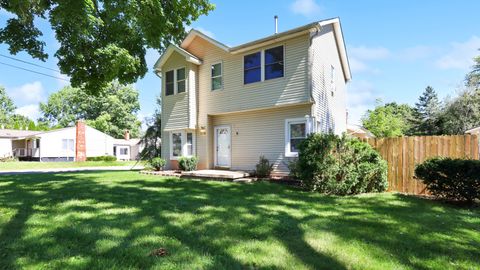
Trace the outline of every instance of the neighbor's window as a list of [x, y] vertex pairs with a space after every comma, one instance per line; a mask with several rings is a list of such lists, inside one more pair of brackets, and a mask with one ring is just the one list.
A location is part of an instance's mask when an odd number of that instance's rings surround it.
[[214, 90], [221, 89], [222, 87], [222, 64], [220, 63], [218, 63], [211, 66], [211, 89]]
[[176, 133], [172, 133], [172, 156], [174, 157], [178, 157], [182, 156], [182, 133], [178, 132], [174, 132]]
[[165, 83], [166, 93], [164, 93], [168, 96], [169, 95], [173, 95], [174, 93], [174, 72], [173, 70], [171, 71], [166, 72], [165, 78], [166, 82]]
[[280, 47], [277, 47], [265, 50], [265, 80], [267, 80], [282, 77], [284, 76], [284, 52], [283, 54], [284, 49], [283, 46], [278, 46]]
[[244, 84], [247, 84], [256, 82], [261, 81], [261, 52], [257, 52], [249, 55], [244, 56]]
[[177, 93], [180, 93], [185, 92], [186, 86], [186, 77], [185, 68], [181, 68], [176, 70], [177, 74], [176, 78], [177, 84]]
[[286, 127], [285, 131], [286, 131], [285, 137], [286, 141], [285, 140], [286, 146], [285, 151], [286, 156], [298, 156], [298, 148], [301, 142], [306, 139], [307, 135], [307, 124], [306, 119], [298, 118], [300, 119], [290, 119], [286, 120]]
[[120, 155], [128, 155], [128, 148], [120, 148]]
[[193, 134], [191, 133], [186, 133], [186, 140], [187, 138], [186, 147], [186, 155], [188, 156], [192, 156], [193, 154]]
[[74, 151], [74, 140], [72, 139], [62, 139], [62, 149], [65, 151]]

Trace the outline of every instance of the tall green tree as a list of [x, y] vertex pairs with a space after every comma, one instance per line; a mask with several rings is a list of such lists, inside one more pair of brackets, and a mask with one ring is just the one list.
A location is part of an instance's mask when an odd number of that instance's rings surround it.
[[144, 146], [141, 154], [141, 158], [146, 160], [161, 156], [161, 100], [158, 96], [157, 101], [158, 106], [154, 114], [151, 118], [147, 119], [147, 123], [148, 127], [145, 132], [142, 138], [142, 142]]
[[440, 133], [440, 130], [438, 122], [438, 117], [441, 110], [442, 106], [435, 91], [431, 86], [427, 86], [415, 105], [415, 112], [414, 114], [416, 123], [415, 124], [415, 129], [414, 133], [418, 135], [435, 135]]
[[377, 100], [377, 104], [374, 110], [368, 110], [362, 118], [362, 125], [376, 136], [379, 137], [393, 137], [405, 135], [409, 131], [410, 127], [408, 120], [412, 112], [412, 110], [408, 105], [404, 104], [399, 105], [395, 103], [389, 103], [384, 105], [380, 100]]
[[472, 70], [467, 74], [466, 79], [466, 86], [468, 87], [472, 87], [476, 89], [479, 89], [480, 87], [480, 56], [478, 56], [474, 58], [474, 65], [472, 66]]
[[13, 115], [16, 108], [12, 100], [7, 94], [5, 88], [2, 86], [0, 86], [0, 126], [7, 127], [10, 123], [10, 119], [12, 115]]
[[467, 130], [480, 126], [480, 89], [477, 89], [470, 87], [463, 90], [457, 97], [447, 102], [445, 108], [439, 116], [439, 124], [442, 134], [463, 134]]
[[24, 51], [33, 57], [45, 61], [48, 57], [45, 48], [46, 44], [42, 39], [43, 34], [37, 26], [47, 20], [54, 32], [60, 46], [54, 55], [58, 60], [58, 65], [62, 73], [69, 75], [73, 86], [85, 88], [90, 92], [96, 93], [108, 86], [108, 83], [116, 79], [123, 84], [129, 84], [144, 76], [147, 71], [145, 56], [147, 47], [162, 51], [171, 43], [177, 43], [185, 36], [185, 28], [202, 15], [208, 14], [215, 7], [206, 0], [150, 0], [146, 1], [130, 0], [119, 0], [113, 1], [97, 0], [1, 0], [0, 8], [16, 15], [6, 21], [6, 25], [0, 29], [0, 43], [8, 44], [11, 55]]
[[74, 125], [76, 121], [81, 119], [86, 120], [87, 124], [114, 137], [119, 138], [123, 137], [124, 131], [128, 129], [133, 137], [138, 137], [140, 134], [140, 128], [141, 122], [137, 119], [137, 114], [140, 109], [138, 97], [138, 91], [131, 86], [122, 85], [117, 82], [113, 82], [103, 91], [99, 92], [98, 96], [94, 96], [79, 88], [75, 88], [68, 86], [51, 95], [46, 103], [40, 103], [40, 109], [43, 116], [38, 120], [42, 124], [47, 123], [51, 127], [65, 127]]

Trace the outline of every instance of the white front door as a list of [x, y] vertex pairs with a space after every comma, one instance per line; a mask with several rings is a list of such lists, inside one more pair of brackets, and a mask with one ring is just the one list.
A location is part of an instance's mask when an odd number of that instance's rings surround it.
[[231, 131], [229, 126], [216, 126], [215, 129], [215, 166], [224, 167], [230, 167], [231, 163]]

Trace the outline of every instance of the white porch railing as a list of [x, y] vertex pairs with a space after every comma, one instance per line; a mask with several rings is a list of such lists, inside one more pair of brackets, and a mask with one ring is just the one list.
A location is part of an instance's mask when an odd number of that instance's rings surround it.
[[39, 148], [17, 148], [13, 150], [13, 156], [16, 157], [39, 157]]

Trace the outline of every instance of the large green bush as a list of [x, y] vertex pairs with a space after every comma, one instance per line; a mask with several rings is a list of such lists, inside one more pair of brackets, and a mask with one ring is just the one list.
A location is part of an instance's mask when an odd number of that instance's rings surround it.
[[371, 146], [356, 139], [349, 138], [345, 136], [340, 137], [332, 134], [312, 134], [304, 141], [299, 145], [299, 156], [296, 164], [289, 165], [296, 170], [294, 173], [299, 177], [305, 187], [310, 190], [328, 194], [347, 195], [369, 192], [382, 192], [386, 190], [388, 185], [387, 178], [387, 164], [375, 150]]
[[191, 171], [196, 170], [198, 162], [198, 158], [194, 156], [190, 157], [180, 157], [178, 160], [180, 170], [187, 171]]
[[110, 162], [117, 161], [117, 158], [114, 156], [110, 156], [106, 155], [106, 156], [87, 157], [86, 160], [89, 161], [101, 161]]
[[476, 199], [480, 199], [480, 161], [478, 160], [443, 158], [435, 158], [429, 159], [420, 164], [415, 167], [415, 175], [426, 185], [428, 190], [436, 197], [452, 200], [464, 201], [471, 203]]

